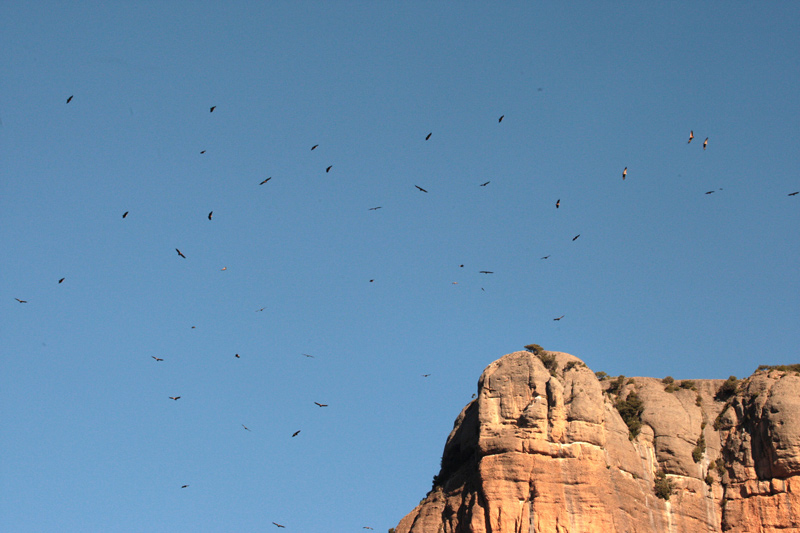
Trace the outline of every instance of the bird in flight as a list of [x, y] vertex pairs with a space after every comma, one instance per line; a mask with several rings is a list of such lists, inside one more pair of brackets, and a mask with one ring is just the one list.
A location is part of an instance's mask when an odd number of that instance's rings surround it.
[[574, 237], [573, 237], [572, 241], [574, 241], [581, 236], [580, 235], [579, 233], [578, 235], [577, 235]]
[[622, 179], [625, 180], [627, 173], [627, 167], [625, 167], [622, 174]]
[[299, 430], [295, 432], [292, 435], [292, 437], [294, 437], [298, 435], [299, 434], [301, 430]]
[[206, 150], [202, 150], [201, 149], [200, 154], [202, 154], [206, 153]]
[[372, 527], [364, 526], [363, 525], [362, 529], [373, 530], [373, 528]]
[[426, 141], [429, 140], [432, 134], [432, 132], [428, 134], [425, 139]]
[[504, 117], [504, 115], [501, 115], [499, 118], [498, 122], [500, 123], [500, 121], [501, 123]]
[[541, 257], [541, 259], [547, 259], [551, 256], [550, 255], [546, 255], [546, 256]]
[[265, 310], [265, 307], [263, 307], [257, 310], [255, 311], [257, 312], [261, 312]]
[[303, 353], [302, 355], [303, 355], [308, 358], [314, 358], [314, 356], [312, 355]]
[[383, 208], [380, 206], [378, 206], [376, 207], [370, 208], [368, 209], [373, 211], [376, 210]]
[[248, 427], [243, 424], [242, 425], [242, 426], [245, 430], [250, 431], [251, 431]]
[[216, 106], [213, 106], [210, 108], [210, 112], [213, 112], [215, 110]]
[[267, 178], [261, 182], [260, 181], [260, 185], [262, 185], [266, 183], [273, 178], [271, 177], [269, 177]]
[[240, 358], [240, 356], [237, 352], [237, 354], [235, 354], [235, 358]]
[[220, 269], [220, 271], [224, 271], [227, 270], [227, 267], [224, 267]]
[[277, 523], [276, 522], [272, 522], [272, 524], [273, 524], [279, 528], [285, 528], [285, 526]]
[[71, 95], [66, 101], [67, 104], [70, 103], [73, 98], [74, 95]]
[[694, 137], [693, 134], [693, 130], [691, 130], [690, 133], [689, 139], [687, 143], [691, 143]]
[[425, 193], [429, 192], [428, 191], [417, 185], [415, 185], [416, 188]]
[[318, 147], [319, 145], [317, 144], [311, 147], [311, 149], [312, 151]]
[[555, 321], [559, 321], [563, 318], [564, 318], [565, 315], [560, 315], [562, 316], [552, 319]]
[[20, 303], [29, 303], [25, 300], [22, 300], [17, 298], [14, 299]]
[[186, 258], [184, 254], [178, 249], [176, 247], [176, 250], [179, 256], [185, 259]]
[[420, 375], [423, 377], [428, 377], [432, 374], [422, 374], [424, 375]]
[[486, 181], [486, 182], [479, 185], [482, 187], [484, 187], [490, 183], [490, 181]]
[[326, 173], [327, 173], [331, 170], [332, 166], [332, 165], [326, 168]]
[[483, 271], [479, 271], [479, 273], [486, 274], [491, 274], [495, 273], [492, 271], [485, 271], [481, 270]]
[[189, 486], [187, 483], [186, 485], [182, 485], [181, 488], [184, 489], [182, 488], [187, 488]]
[[165, 360], [163, 358], [159, 358], [155, 356], [150, 356], [156, 361], [161, 361]]
[[61, 283], [66, 279], [64, 278], [60, 278], [62, 279], [59, 279], [58, 283], [60, 284]]
[[717, 192], [713, 190], [705, 192], [706, 195], [711, 194]]
[[318, 402], [314, 402], [317, 406], [322, 407], [326, 407], [329, 405], [327, 404], [323, 404]]
[[560, 207], [560, 199], [558, 199], [555, 205], [557, 209]]
[[126, 218], [129, 212], [127, 211], [123, 213], [122, 217], [123, 219]]
[[208, 219], [211, 220], [212, 220], [213, 211], [211, 211], [208, 215]]
[[788, 196], [795, 196], [799, 194], [800, 194], [800, 191], [796, 191], [796, 192], [789, 193]]
[[168, 398], [176, 401], [182, 397], [179, 396], [175, 396], [177, 397], [170, 397]]
[[705, 150], [707, 146], [708, 142], [708, 136], [704, 141], [703, 145], [703, 149]]

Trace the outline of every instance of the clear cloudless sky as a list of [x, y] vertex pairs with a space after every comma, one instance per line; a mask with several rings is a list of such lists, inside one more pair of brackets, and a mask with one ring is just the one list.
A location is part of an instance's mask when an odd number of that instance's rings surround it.
[[448, 433], [487, 364], [530, 343], [576, 355], [597, 372], [679, 378], [747, 377], [760, 364], [797, 363], [800, 343], [800, 195], [788, 196], [800, 188], [800, 5], [796, 2], [574, 2], [42, 2], [6, 2], [0, 10], [0, 525], [3, 532], [173, 531], [259, 531], [342, 532], [392, 528], [429, 491]]

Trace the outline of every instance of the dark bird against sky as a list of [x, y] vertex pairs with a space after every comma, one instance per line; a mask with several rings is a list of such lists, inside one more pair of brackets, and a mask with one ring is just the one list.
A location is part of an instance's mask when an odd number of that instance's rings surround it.
[[273, 178], [271, 177], [269, 177], [267, 178], [261, 182], [260, 181], [260, 185], [262, 185], [266, 183]]
[[177, 397], [170, 397], [168, 398], [176, 401], [182, 397], [179, 396], [175, 396]]
[[315, 401], [314, 404], [320, 407], [326, 407], [329, 405], [327, 404], [323, 404]]
[[383, 208], [380, 206], [378, 206], [376, 207], [370, 208], [368, 209], [373, 211], [376, 210]]
[[272, 522], [272, 524], [273, 524], [279, 528], [285, 528], [285, 526], [277, 523], [276, 522]]
[[627, 173], [628, 168], [626, 167], [625, 167], [622, 174], [622, 179], [625, 180]]
[[212, 106], [210, 109], [210, 112], [214, 113], [212, 112], [215, 110], [216, 106]]
[[580, 236], [580, 234], [576, 235], [576, 236], [572, 238], [572, 242], [573, 241], [577, 240]]
[[559, 321], [564, 318], [565, 315], [560, 315], [562, 316], [552, 319], [555, 321]]
[[208, 220], [212, 220], [213, 211], [211, 211], [208, 215]]
[[558, 199], [555, 205], [556, 208], [558, 209], [560, 206], [560, 199]]
[[479, 273], [486, 274], [492, 274], [495, 272], [491, 271], [487, 271], [484, 270], [480, 271], [479, 272]]
[[425, 140], [429, 140], [432, 134], [432, 132], [428, 134], [425, 138]]
[[331, 170], [332, 166], [332, 165], [326, 168], [326, 173], [327, 173]]
[[482, 187], [483, 187], [487, 186], [490, 182], [491, 181], [487, 181], [479, 185]]
[[311, 149], [312, 151], [318, 147], [320, 145], [316, 144], [315, 145], [311, 147]]
[[796, 192], [789, 193], [788, 196], [795, 196], [799, 194], [800, 194], [800, 191], [794, 191]]
[[156, 361], [161, 361], [165, 360], [163, 358], [159, 358], [155, 356], [150, 356]]
[[17, 298], [14, 299], [20, 303], [29, 303], [25, 300], [22, 300]]
[[127, 211], [123, 213], [122, 217], [123, 219], [126, 218], [129, 212]]
[[66, 279], [62, 277], [63, 278], [59, 279], [58, 283], [60, 284]]
[[690, 131], [690, 136], [687, 144], [692, 142], [690, 141], [692, 141], [694, 137], [693, 135], [693, 131]]
[[417, 185], [415, 185], [416, 188], [425, 193], [429, 192], [428, 191]]
[[504, 117], [504, 115], [501, 115], [499, 118], [498, 122], [500, 123], [500, 121], [501, 123]]
[[179, 256], [185, 259], [186, 258], [184, 254], [178, 249], [176, 247], [176, 250]]
[[708, 141], [708, 136], [704, 141], [703, 146], [704, 151], [707, 147]]
[[66, 102], [67, 104], [70, 103], [73, 98], [74, 95], [69, 96]]
[[292, 437], [294, 437], [298, 435], [301, 431], [302, 430], [299, 430], [295, 432], [292, 435]]

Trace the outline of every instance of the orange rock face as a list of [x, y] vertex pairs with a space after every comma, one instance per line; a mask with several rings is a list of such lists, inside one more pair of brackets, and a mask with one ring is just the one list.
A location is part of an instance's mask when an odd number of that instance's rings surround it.
[[396, 528], [397, 533], [698, 532], [773, 532], [800, 531], [800, 374], [780, 371], [759, 372], [737, 384], [736, 390], [720, 391], [725, 380], [701, 380], [667, 383], [655, 378], [599, 379], [576, 357], [560, 352], [524, 352], [511, 353], [490, 364], [479, 379], [477, 397], [461, 411], [445, 445], [441, 469], [429, 494]]

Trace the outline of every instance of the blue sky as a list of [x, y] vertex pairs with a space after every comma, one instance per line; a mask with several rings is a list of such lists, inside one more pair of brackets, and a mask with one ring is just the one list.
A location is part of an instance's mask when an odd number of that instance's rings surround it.
[[4, 531], [264, 531], [283, 523], [287, 531], [340, 532], [392, 528], [429, 490], [447, 434], [488, 363], [531, 342], [579, 356], [596, 372], [678, 378], [746, 377], [760, 364], [797, 363], [800, 340], [800, 194], [800, 135], [799, 4], [774, 2], [768, 9], [743, 3], [579, 3], [262, 2], [16, 3], [3, 6], [0, 22], [0, 238], [3, 250], [0, 366], [0, 510]]

